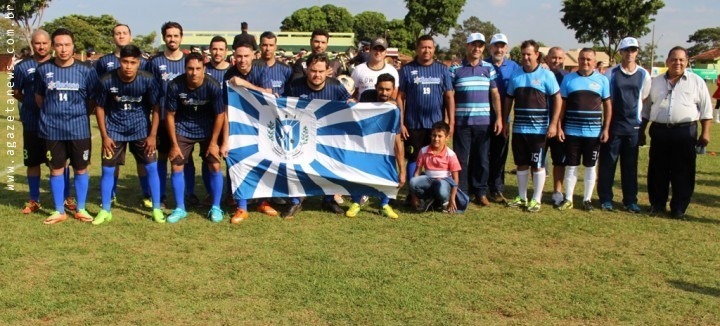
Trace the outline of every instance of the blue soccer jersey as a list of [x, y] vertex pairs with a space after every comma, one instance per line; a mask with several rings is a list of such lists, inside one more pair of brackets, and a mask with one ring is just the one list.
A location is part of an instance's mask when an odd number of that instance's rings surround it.
[[90, 138], [89, 113], [88, 101], [97, 87], [98, 79], [96, 72], [91, 66], [77, 61], [67, 67], [61, 67], [55, 64], [55, 60], [51, 60], [38, 66], [35, 73], [35, 93], [43, 97], [40, 115], [39, 134], [41, 138], [49, 140], [77, 140]]
[[161, 94], [160, 104], [161, 102], [161, 119], [164, 119], [167, 102], [164, 97], [167, 92], [167, 88], [169, 83], [178, 76], [185, 74], [185, 58], [184, 54], [179, 60], [170, 60], [161, 53], [158, 55], [150, 59], [149, 67], [151, 72], [160, 86]]
[[23, 97], [19, 107], [20, 113], [20, 117], [24, 131], [37, 132], [39, 128], [39, 109], [35, 101], [35, 72], [38, 65], [38, 62], [31, 58], [28, 58], [16, 64], [13, 71], [12, 88], [16, 90], [21, 90]]
[[[251, 70], [246, 74], [241, 73], [236, 66], [231, 67], [226, 73], [222, 81], [228, 81], [234, 77], [238, 77], [249, 82], [254, 85], [266, 89], [271, 89], [272, 87], [271, 81], [267, 77], [266, 73], [267, 67], [260, 65], [251, 65]], [[226, 88], [224, 99], [226, 105], [228, 103], [227, 92]]]
[[224, 77], [225, 75], [229, 70], [232, 66], [228, 65], [228, 67], [224, 69], [218, 69], [210, 63], [207, 63], [205, 66], [206, 70], [206, 74], [210, 76], [218, 82], [220, 83], [222, 88], [224, 88], [225, 83], [223, 82], [225, 81]]
[[175, 112], [175, 120], [176, 134], [191, 139], [205, 139], [211, 137], [216, 116], [225, 112], [222, 89], [219, 83], [211, 78], [205, 78], [202, 84], [198, 87], [194, 89], [190, 89], [187, 84], [186, 76], [182, 75], [175, 78], [168, 86], [167, 101], [167, 109], [171, 112]]
[[513, 133], [524, 134], [546, 134], [549, 123], [547, 101], [547, 97], [558, 93], [560, 88], [553, 73], [539, 66], [531, 72], [525, 72], [523, 68], [516, 70], [510, 78], [506, 91], [506, 96], [514, 99], [514, 108]]
[[294, 80], [287, 84], [287, 87], [285, 92], [285, 96], [297, 97], [301, 99], [310, 100], [318, 99], [336, 101], [347, 101], [351, 96], [342, 84], [334, 78], [327, 78], [325, 85], [321, 90], [312, 90], [307, 84], [307, 77], [303, 77], [298, 79]]
[[566, 104], [566, 109], [564, 115], [563, 131], [567, 135], [581, 137], [599, 137], [602, 129], [602, 102], [610, 97], [610, 89], [608, 79], [602, 74], [595, 72], [588, 76], [580, 75], [577, 71], [564, 77], [561, 87], [561, 94]]
[[151, 126], [149, 117], [153, 106], [159, 104], [160, 92], [158, 83], [149, 72], [140, 71], [134, 80], [128, 83], [121, 81], [116, 70], [102, 76], [95, 97], [97, 104], [104, 109], [106, 129], [109, 137], [115, 141], [132, 141], [147, 138]]
[[[120, 68], [120, 58], [115, 55], [113, 52], [104, 56], [99, 59], [94, 63], [94, 67], [96, 71], [98, 76], [102, 76], [106, 73], [114, 70]], [[141, 57], [140, 60], [139, 70], [149, 71], [148, 61]]]
[[285, 85], [289, 82], [292, 77], [293, 72], [291, 67], [286, 64], [276, 61], [274, 65], [267, 67], [266, 73], [267, 77], [270, 81], [272, 86], [273, 93], [278, 95], [283, 96], [285, 91]]
[[444, 96], [445, 92], [453, 90], [452, 77], [448, 68], [441, 63], [434, 61], [429, 65], [421, 65], [416, 61], [403, 66], [399, 74], [399, 90], [405, 93], [404, 123], [407, 128], [412, 129], [430, 129], [434, 123], [444, 120]]
[[481, 126], [490, 124], [490, 89], [497, 88], [495, 80], [496, 76], [495, 70], [492, 65], [486, 62], [482, 61], [476, 66], [471, 66], [468, 62], [464, 60], [461, 66], [451, 67], [451, 73], [453, 77], [453, 84], [456, 110], [455, 113], [455, 126], [468, 126], [477, 125]]

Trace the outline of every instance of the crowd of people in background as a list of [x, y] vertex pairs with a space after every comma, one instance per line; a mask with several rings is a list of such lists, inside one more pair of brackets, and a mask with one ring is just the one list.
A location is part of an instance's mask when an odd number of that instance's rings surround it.
[[[467, 37], [465, 53], [449, 67], [435, 59], [436, 41], [428, 35], [417, 38], [414, 60], [401, 64], [397, 57], [388, 56], [389, 43], [381, 36], [360, 44], [356, 52], [327, 54], [329, 32], [315, 29], [306, 50], [290, 55], [282, 50], [275, 34], [266, 31], [256, 40], [243, 22], [242, 32], [231, 42], [218, 35], [205, 46], [182, 49], [183, 27], [176, 21], [162, 24], [163, 51], [151, 56], [132, 45], [130, 27], [120, 23], [112, 30], [116, 50], [84, 65], [75, 59], [73, 32], [63, 28], [49, 33], [39, 29], [32, 34], [32, 55], [14, 65], [13, 95], [20, 103], [30, 200], [21, 211], [26, 214], [40, 211], [40, 165], [49, 165], [53, 212], [44, 222], [52, 225], [66, 220], [67, 210], [79, 221], [101, 224], [111, 221], [118, 180], [128, 147], [135, 159], [142, 202], [156, 223], [176, 223], [187, 217], [187, 205], [209, 207], [207, 218], [213, 222], [223, 221], [222, 198], [236, 210], [230, 221], [237, 224], [249, 218], [249, 205], [261, 214], [291, 219], [301, 212], [304, 198], [270, 198], [252, 201], [232, 194], [221, 164], [228, 153], [227, 91], [230, 84], [273, 95], [338, 101], [389, 102], [396, 105], [402, 116], [394, 146], [400, 187], [408, 182], [405, 204], [418, 211], [462, 212], [472, 203], [482, 208], [495, 203], [532, 212], [541, 211], [549, 155], [553, 167], [551, 205], [560, 210], [574, 209], [574, 191], [583, 165], [582, 209], [589, 212], [598, 207], [592, 202], [596, 182], [600, 209], [614, 212], [613, 187], [616, 165], [620, 162], [623, 210], [639, 214], [637, 169], [639, 147], [646, 142], [645, 132], [649, 125], [650, 157], [647, 180], [651, 215], [665, 215], [669, 196], [671, 218], [684, 218], [694, 190], [696, 151], [707, 146], [713, 113], [710, 94], [703, 80], [688, 70], [688, 53], [682, 46], [671, 49], [667, 57], [668, 72], [654, 78], [636, 63], [640, 44], [631, 36], [619, 43], [620, 63], [610, 68], [597, 61], [594, 49], [580, 50], [578, 71], [570, 72], [563, 70], [564, 50], [554, 46], [542, 57], [534, 40], [521, 41], [521, 62], [509, 59], [510, 40], [507, 35], [472, 33]], [[101, 211], [93, 216], [86, 209], [89, 181], [87, 168], [92, 158], [89, 116], [94, 112], [102, 140]], [[341, 195], [328, 195], [321, 199], [323, 210], [355, 218], [370, 199], [362, 194], [353, 194], [351, 203], [346, 209]], [[509, 150], [513, 153], [518, 194], [506, 199], [505, 168]], [[201, 174], [207, 196], [202, 200], [196, 195], [194, 159], [202, 159]], [[381, 215], [398, 218], [388, 197], [380, 198]], [[168, 175], [176, 207], [165, 216]], [[74, 170], [74, 198], [71, 194], [69, 167]], [[200, 154], [193, 154], [198, 143]]]

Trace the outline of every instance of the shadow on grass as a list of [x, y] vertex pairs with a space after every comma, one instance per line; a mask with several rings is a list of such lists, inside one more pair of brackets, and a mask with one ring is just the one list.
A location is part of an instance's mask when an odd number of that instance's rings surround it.
[[690, 292], [707, 295], [709, 296], [720, 297], [720, 289], [711, 287], [702, 286], [678, 280], [671, 280], [667, 282], [674, 287], [678, 289]]

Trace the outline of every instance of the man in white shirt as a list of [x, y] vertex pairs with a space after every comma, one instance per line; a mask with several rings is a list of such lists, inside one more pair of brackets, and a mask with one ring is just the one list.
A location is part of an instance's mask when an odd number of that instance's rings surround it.
[[[370, 60], [355, 67], [351, 76], [355, 84], [356, 89], [353, 95], [354, 99], [359, 99], [364, 91], [375, 89], [377, 77], [382, 74], [387, 73], [394, 77], [396, 81], [399, 80], [398, 72], [393, 66], [386, 64], [385, 58], [386, 58], [388, 43], [384, 38], [379, 37], [372, 41], [370, 46]], [[398, 85], [396, 84], [391, 98], [397, 98]]]

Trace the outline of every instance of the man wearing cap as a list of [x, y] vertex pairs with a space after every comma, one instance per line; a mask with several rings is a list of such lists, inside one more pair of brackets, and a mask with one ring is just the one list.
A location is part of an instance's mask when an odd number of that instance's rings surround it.
[[[564, 144], [559, 141], [557, 137], [547, 138], [546, 145], [546, 152], [550, 151], [553, 167], [552, 173], [553, 177], [553, 193], [552, 198], [554, 207], [558, 207], [564, 199], [563, 190], [563, 185], [565, 169], [564, 156], [565, 158]], [[563, 67], [565, 53], [563, 49], [559, 47], [553, 47], [549, 49], [548, 54], [545, 58], [545, 62], [551, 72], [555, 75], [558, 85], [562, 84], [563, 79], [569, 73]], [[553, 107], [555, 102], [553, 97], [548, 97], [548, 111], [550, 118], [554, 113]]]
[[445, 120], [450, 126], [449, 136], [453, 134], [455, 123], [455, 105], [453, 93], [452, 77], [448, 68], [434, 59], [435, 43], [432, 37], [427, 34], [418, 38], [416, 45], [416, 56], [414, 61], [404, 65], [399, 73], [399, 89], [397, 102], [401, 112], [401, 135], [405, 141], [406, 156], [408, 161], [406, 170], [408, 181], [415, 173], [416, 163], [420, 149], [430, 144], [431, 128], [435, 123]]
[[[388, 45], [386, 40], [380, 37], [373, 40], [371, 44], [369, 61], [356, 66], [351, 76], [355, 84], [355, 89], [353, 94], [356, 99], [360, 98], [363, 92], [370, 89], [375, 89], [376, 82], [379, 75], [386, 73], [392, 75], [395, 80], [398, 80], [398, 71], [393, 67], [386, 64], [385, 58]], [[395, 85], [395, 89], [391, 97], [394, 98], [397, 96], [397, 85]]]
[[650, 74], [643, 68], [635, 64], [639, 49], [639, 43], [635, 38], [627, 37], [621, 41], [619, 48], [622, 59], [620, 64], [607, 70], [605, 75], [610, 80], [610, 91], [613, 111], [609, 134], [609, 141], [600, 145], [598, 194], [602, 210], [613, 211], [612, 201], [613, 197], [612, 187], [618, 160], [621, 156], [621, 173], [623, 200], [623, 204], [626, 210], [632, 213], [639, 213], [640, 209], [637, 203], [637, 171], [639, 143], [639, 132], [641, 120], [642, 103], [649, 94], [651, 81]]
[[[506, 200], [503, 194], [504, 188], [505, 163], [507, 159], [508, 149], [508, 138], [502, 133], [498, 135], [491, 135], [489, 154], [490, 159], [489, 170], [488, 188], [491, 200], [505, 204]], [[501, 104], [505, 100], [507, 84], [511, 76], [520, 66], [512, 60], [505, 57], [509, 50], [508, 39], [505, 34], [498, 33], [492, 36], [489, 47], [490, 57], [485, 58], [485, 61], [492, 64], [497, 74], [496, 83], [501, 100]], [[496, 119], [501, 118], [493, 113], [498, 109], [491, 106], [491, 123], [494, 124]], [[509, 121], [502, 121], [504, 126]]]
[[[710, 127], [713, 115], [710, 95], [705, 81], [696, 74], [686, 72], [688, 61], [687, 50], [677, 45], [669, 51], [666, 61], [669, 70], [664, 74], [652, 78], [650, 94], [643, 108], [640, 135], [640, 146], [646, 142], [644, 132], [648, 122], [652, 122], [649, 132], [651, 139], [648, 170], [648, 193], [651, 206], [651, 215], [665, 213], [670, 184], [672, 188], [672, 197], [670, 204], [672, 218], [682, 219], [689, 204], [694, 190], [696, 166], [696, 146], [703, 148], [710, 142]], [[697, 128], [698, 120], [700, 120], [701, 130], [699, 137]]]
[[462, 191], [469, 194], [475, 194], [477, 203], [483, 206], [490, 205], [487, 196], [487, 184], [489, 172], [489, 147], [491, 134], [499, 135], [502, 130], [502, 119], [496, 119], [491, 128], [490, 112], [491, 102], [496, 116], [501, 116], [500, 96], [496, 84], [496, 75], [495, 70], [491, 64], [482, 60], [483, 53], [485, 46], [485, 36], [480, 33], [472, 33], [466, 39], [466, 56], [459, 66], [451, 68], [451, 73], [453, 78], [454, 98], [456, 107], [455, 114], [455, 132], [453, 138], [453, 149], [456, 153], [461, 167], [459, 175], [459, 186]]

